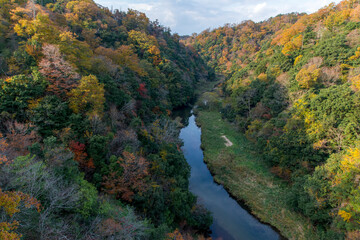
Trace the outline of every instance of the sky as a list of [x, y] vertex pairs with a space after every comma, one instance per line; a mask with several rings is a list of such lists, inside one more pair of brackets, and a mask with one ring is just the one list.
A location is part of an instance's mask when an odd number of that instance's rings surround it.
[[97, 3], [103, 6], [115, 9], [119, 9], [125, 12], [129, 8], [144, 12], [153, 21], [158, 19], [161, 25], [171, 28], [172, 32], [181, 35], [190, 35], [193, 33], [199, 33], [208, 28], [212, 29], [223, 25], [227, 23], [240, 23], [244, 20], [262, 21], [282, 13], [301, 12], [311, 13], [333, 2], [338, 3], [342, 0], [250, 0], [93, 0]]

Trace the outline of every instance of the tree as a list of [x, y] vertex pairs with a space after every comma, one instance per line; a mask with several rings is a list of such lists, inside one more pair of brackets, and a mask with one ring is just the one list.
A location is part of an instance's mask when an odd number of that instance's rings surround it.
[[8, 145], [6, 141], [6, 140], [0, 132], [0, 166], [4, 164], [7, 164], [8, 163], [8, 159], [6, 155], [4, 155], [6, 148], [7, 150]]
[[39, 213], [40, 212], [41, 206], [39, 201], [27, 194], [17, 191], [3, 191], [0, 187], [0, 209], [3, 208], [3, 212], [4, 213], [0, 214], [2, 221], [6, 222], [0, 222], [0, 239], [9, 240], [20, 240], [22, 236], [20, 233], [14, 232], [18, 227], [20, 223], [16, 220], [11, 220], [15, 214], [20, 212], [20, 207], [23, 203], [27, 209], [28, 208], [35, 207]]
[[127, 68], [133, 71], [139, 75], [145, 77], [146, 73], [143, 68], [139, 65], [140, 61], [138, 57], [130, 46], [122, 45], [118, 48], [119, 49], [113, 50], [109, 48], [99, 47], [94, 52], [99, 55], [105, 56], [110, 59], [114, 63], [118, 65], [123, 68]]
[[147, 18], [145, 14], [138, 11], [137, 10], [129, 9], [124, 19], [123, 20], [123, 24], [127, 29], [128, 31], [133, 30], [142, 31], [146, 31], [147, 28], [150, 22], [148, 18]]
[[113, 163], [113, 168], [108, 176], [104, 176], [104, 190], [110, 194], [116, 195], [117, 198], [121, 198], [127, 201], [131, 202], [135, 194], [143, 192], [147, 189], [146, 181], [146, 177], [148, 174], [148, 170], [149, 164], [144, 157], [137, 157], [133, 154], [125, 151], [123, 154], [123, 158], [119, 158], [116, 162]]
[[43, 93], [46, 87], [46, 83], [43, 78], [39, 72], [35, 70], [31, 76], [21, 75], [17, 75], [10, 78], [4, 80], [0, 78], [0, 112], [4, 111], [10, 113], [15, 113], [18, 120], [23, 120], [25, 117], [25, 111], [28, 107], [30, 100], [40, 97]]
[[332, 195], [333, 199], [337, 201], [337, 206], [339, 206], [338, 215], [342, 217], [343, 221], [350, 223], [354, 229], [358, 229], [360, 226], [360, 208], [359, 204], [360, 196], [360, 191], [358, 185], [360, 180], [359, 176], [360, 172], [360, 148], [350, 148], [346, 154], [342, 158], [338, 169], [334, 170], [337, 172], [331, 172], [335, 175], [332, 179]]
[[[41, 209], [41, 203], [36, 199], [27, 194], [25, 194], [19, 191], [3, 191], [0, 186], [0, 239], [9, 240], [20, 240], [22, 236], [20, 233], [15, 232], [19, 226], [19, 222], [12, 217], [18, 213], [20, 213], [21, 209], [20, 207], [23, 205], [27, 208], [35, 207], [39, 213]], [[6, 142], [1, 133], [0, 132], [0, 170], [3, 165], [9, 166], [11, 162], [7, 158], [5, 155], [1, 154], [2, 153], [7, 151], [8, 146]]]
[[95, 168], [92, 158], [88, 159], [88, 155], [86, 152], [86, 145], [78, 142], [72, 141], [69, 143], [69, 147], [70, 149], [74, 154], [74, 160], [78, 162], [80, 167], [81, 168], [86, 170], [84, 171], [88, 171]]
[[[96, 232], [100, 235], [98, 239], [149, 239], [148, 232], [147, 230], [149, 230], [146, 221], [141, 221], [135, 214], [134, 210], [128, 206], [124, 207], [117, 207], [117, 206], [110, 209], [112, 210], [109, 217], [101, 221], [96, 227]], [[157, 239], [156, 237], [152, 239]]]
[[145, 98], [149, 96], [147, 96], [148, 89], [147, 91], [146, 85], [145, 83], [141, 83], [140, 82], [139, 87], [137, 90], [140, 95], [140, 96]]
[[285, 44], [284, 49], [283, 47], [282, 53], [285, 55], [290, 55], [290, 52], [297, 50], [301, 48], [303, 44], [303, 37], [304, 36], [300, 35], [299, 36], [292, 39], [292, 40]]
[[29, 16], [30, 11], [28, 9], [18, 8], [12, 12], [12, 19], [15, 23], [14, 30], [18, 36], [24, 39], [29, 39], [38, 41], [40, 43], [54, 43], [58, 41], [60, 32], [47, 14], [37, 14], [36, 18], [34, 19]]
[[298, 81], [300, 87], [303, 88], [308, 89], [314, 87], [317, 83], [317, 81], [320, 75], [320, 69], [315, 66], [317, 65], [312, 65], [307, 68], [304, 68], [300, 70], [296, 76], [296, 80]]
[[360, 208], [359, 206], [360, 194], [358, 185], [360, 180], [359, 176], [360, 172], [360, 150], [357, 143], [357, 146], [348, 149], [341, 153], [331, 155], [325, 164], [316, 168], [314, 174], [308, 179], [306, 188], [310, 195], [316, 199], [319, 209], [326, 205], [330, 205], [333, 213], [334, 211], [333, 221], [340, 223], [337, 226], [341, 228], [345, 228], [348, 232], [358, 230], [360, 226]]
[[[31, 211], [21, 211], [15, 216], [17, 220], [22, 219], [18, 229], [24, 235], [24, 239], [76, 239], [76, 235], [84, 230], [79, 228], [79, 222], [70, 220], [78, 218], [85, 220], [90, 216], [96, 216], [98, 212], [98, 200], [97, 191], [94, 186], [83, 179], [83, 174], [78, 171], [77, 164], [72, 160], [72, 155], [62, 146], [55, 143], [55, 137], [44, 140], [44, 161], [36, 157], [28, 155], [16, 158], [11, 165], [4, 167], [1, 176], [5, 175], [8, 180], [5, 187], [8, 189], [15, 189], [41, 200], [41, 210], [40, 214]], [[54, 162], [61, 159], [61, 164], [55, 165]]]
[[77, 74], [72, 66], [68, 62], [64, 60], [63, 56], [61, 54], [58, 46], [49, 44], [44, 44], [42, 52], [44, 56], [40, 63], [39, 62], [40, 71], [46, 78], [49, 82], [49, 87], [48, 85], [47, 91], [51, 92], [60, 97], [63, 98], [67, 97], [67, 93], [71, 90], [76, 87], [77, 80], [79, 79], [79, 74]]
[[154, 65], [158, 65], [161, 61], [160, 51], [159, 48], [158, 43], [155, 37], [142, 32], [131, 30], [129, 33], [129, 39], [140, 51], [140, 55], [146, 57], [151, 58], [153, 61]]
[[360, 5], [357, 6], [357, 7], [353, 9], [351, 13], [351, 17], [350, 20], [354, 22], [358, 22], [360, 19]]
[[104, 95], [105, 91], [104, 89], [104, 85], [99, 83], [97, 77], [93, 75], [89, 75], [89, 76], [81, 78], [80, 83], [78, 87], [70, 91], [69, 95], [70, 99], [69, 107], [73, 110], [74, 113], [80, 113], [88, 115], [89, 117], [93, 117], [98, 116], [102, 117], [104, 108], [105, 99]]
[[58, 96], [46, 96], [33, 103], [30, 108], [29, 113], [29, 117], [32, 122], [37, 126], [37, 130], [39, 134], [46, 137], [52, 135], [56, 130], [60, 130], [67, 126], [68, 122], [68, 117], [71, 112], [68, 106], [67, 102], [61, 101]]
[[36, 17], [36, 11], [35, 0], [31, 0], [30, 2], [32, 13], [33, 11], [33, 18], [35, 21]]
[[184, 237], [183, 236], [177, 228], [176, 230], [172, 232], [167, 234], [167, 236], [166, 240], [184, 240]]
[[349, 19], [351, 10], [348, 9], [346, 10], [338, 10], [331, 13], [324, 21], [325, 26], [331, 31], [333, 31], [335, 27], [339, 26], [347, 20]]
[[6, 151], [4, 151], [10, 159], [14, 159], [19, 156], [23, 155], [27, 155], [29, 152], [28, 147], [29, 147], [36, 141], [38, 137], [33, 125], [31, 124], [26, 124], [20, 123], [16, 121], [9, 121], [5, 123], [5, 124], [7, 132], [6, 134], [8, 145], [8, 147]]

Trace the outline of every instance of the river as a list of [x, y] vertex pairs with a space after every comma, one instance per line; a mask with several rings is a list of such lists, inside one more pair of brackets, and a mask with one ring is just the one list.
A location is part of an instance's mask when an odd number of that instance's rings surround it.
[[264, 224], [260, 222], [243, 208], [231, 197], [223, 187], [215, 182], [211, 174], [203, 160], [203, 152], [201, 148], [201, 129], [195, 124], [195, 117], [192, 113], [183, 114], [185, 126], [180, 133], [180, 137], [184, 143], [182, 149], [186, 159], [191, 168], [190, 187], [190, 191], [198, 197], [198, 202], [205, 206], [208, 210], [212, 212], [214, 222], [211, 228], [211, 237], [215, 240], [270, 240], [281, 239], [280, 235], [268, 225]]

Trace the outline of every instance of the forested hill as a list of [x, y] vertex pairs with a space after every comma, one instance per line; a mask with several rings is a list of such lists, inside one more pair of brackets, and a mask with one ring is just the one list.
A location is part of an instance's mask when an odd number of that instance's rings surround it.
[[212, 219], [207, 211], [196, 204], [196, 199], [188, 190], [189, 167], [180, 150], [180, 143], [177, 137], [178, 127], [169, 117], [173, 109], [185, 105], [193, 99], [195, 85], [214, 76], [196, 52], [179, 42], [180, 37], [158, 23], [150, 21], [144, 14], [134, 10], [114, 11], [98, 6], [91, 0], [0, 0], [0, 239], [48, 239], [160, 239], [178, 237], [182, 234], [191, 234], [208, 229]]
[[[360, 147], [359, 143], [360, 125], [360, 3], [355, 0], [345, 0], [337, 5], [331, 4], [310, 15], [302, 14], [281, 15], [259, 23], [248, 21], [238, 25], [228, 25], [187, 38], [184, 42], [198, 51], [205, 60], [219, 72], [227, 76], [220, 93], [213, 92], [208, 105], [220, 107], [223, 117], [234, 123], [249, 139], [257, 144], [272, 172], [285, 180], [292, 190], [286, 196], [288, 204], [293, 210], [301, 213], [314, 223], [322, 239], [360, 239]], [[219, 102], [219, 94], [224, 99]]]

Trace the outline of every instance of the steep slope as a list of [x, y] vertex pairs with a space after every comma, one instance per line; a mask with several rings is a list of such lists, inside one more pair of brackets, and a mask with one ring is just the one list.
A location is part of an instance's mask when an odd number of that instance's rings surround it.
[[[148, 19], [143, 13], [133, 10], [127, 12], [111, 11], [95, 4], [92, 0], [42, 0], [36, 1], [14, 0], [0, 0], [0, 166], [0, 238], [19, 239], [21, 235], [27, 239], [161, 239], [181, 225], [191, 233], [208, 228], [212, 221], [208, 212], [196, 204], [196, 198], [188, 190], [189, 167], [180, 150], [180, 143], [177, 137], [177, 124], [169, 119], [172, 109], [185, 105], [193, 99], [195, 84], [213, 75], [197, 53], [179, 42], [179, 36], [171, 34], [170, 30]], [[171, 235], [181, 235], [178, 230]]]
[[[288, 206], [307, 217], [313, 222], [323, 239], [336, 239], [340, 238], [358, 239], [360, 235], [359, 178], [359, 132], [360, 114], [359, 110], [360, 28], [360, 3], [354, 0], [345, 0], [337, 5], [331, 4], [310, 15], [300, 14], [281, 15], [260, 23], [247, 21], [239, 25], [228, 25], [212, 31], [206, 31], [183, 41], [195, 48], [204, 59], [220, 73], [225, 74], [226, 79], [219, 93], [214, 92], [206, 96], [207, 104], [206, 108], [220, 108], [223, 117], [230, 121], [252, 141], [256, 143], [263, 155], [264, 160], [274, 174], [286, 181], [292, 189], [286, 196]], [[223, 97], [219, 107], [219, 95]]]

